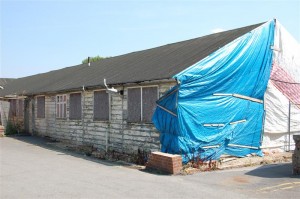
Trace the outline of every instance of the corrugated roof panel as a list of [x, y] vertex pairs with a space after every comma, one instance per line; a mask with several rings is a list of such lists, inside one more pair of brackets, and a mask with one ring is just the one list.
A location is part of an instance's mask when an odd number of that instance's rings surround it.
[[262, 23], [209, 35], [189, 40], [171, 44], [136, 52], [129, 53], [124, 55], [108, 58], [95, 62], [91, 63], [91, 66], [84, 64], [65, 68], [22, 78], [17, 79], [9, 84], [4, 90], [0, 90], [0, 95], [3, 96], [10, 94], [36, 94], [50, 92], [55, 92], [80, 88], [84, 85], [87, 86], [103, 86], [103, 78], [107, 79], [108, 84], [117, 84], [138, 82], [165, 79], [169, 79], [176, 74], [204, 58], [216, 50], [248, 32], [263, 24]]

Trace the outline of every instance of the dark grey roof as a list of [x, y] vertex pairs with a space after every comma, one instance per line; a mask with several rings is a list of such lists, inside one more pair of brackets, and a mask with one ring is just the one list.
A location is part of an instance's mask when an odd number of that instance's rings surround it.
[[236, 29], [213, 34], [193, 39], [145, 50], [109, 58], [94, 62], [90, 66], [83, 64], [35, 75], [17, 79], [7, 86], [4, 90], [0, 90], [0, 96], [4, 96], [10, 94], [19, 94], [27, 95], [63, 91], [80, 89], [83, 85], [86, 87], [103, 86], [103, 79], [106, 78], [108, 84], [118, 84], [140, 82], [154, 80], [170, 79], [176, 74], [204, 58], [213, 52], [239, 37], [261, 25], [262, 23]]
[[13, 78], [0, 78], [0, 86], [5, 86], [6, 85], [14, 80]]

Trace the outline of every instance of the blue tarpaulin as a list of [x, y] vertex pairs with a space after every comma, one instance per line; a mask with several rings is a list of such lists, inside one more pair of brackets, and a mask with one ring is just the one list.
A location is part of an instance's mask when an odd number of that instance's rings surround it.
[[191, 66], [173, 77], [177, 80], [178, 84], [161, 97], [157, 102], [157, 107], [153, 116], [153, 121], [160, 134], [160, 139], [162, 147], [162, 152], [177, 154], [181, 154], [185, 162], [195, 157], [199, 157], [203, 160], [219, 159], [222, 154], [227, 154], [241, 157], [251, 153], [262, 155], [260, 148], [262, 135], [264, 111], [263, 99], [264, 95], [270, 75], [272, 60], [272, 49], [274, 38], [274, 21], [270, 21], [240, 37], [211, 54], [197, 63]]

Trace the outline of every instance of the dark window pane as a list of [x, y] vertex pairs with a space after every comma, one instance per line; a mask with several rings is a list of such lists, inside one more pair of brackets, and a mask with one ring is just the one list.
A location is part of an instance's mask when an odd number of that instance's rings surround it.
[[45, 97], [43, 96], [39, 97], [37, 97], [37, 118], [45, 118]]
[[18, 100], [14, 99], [11, 99], [10, 101], [9, 116], [11, 117], [15, 117], [16, 115], [16, 109], [17, 111], [16, 106], [17, 106], [16, 101]]
[[70, 119], [81, 119], [82, 108], [81, 103], [81, 93], [73, 93], [75, 94], [70, 94]]
[[62, 117], [66, 118], [66, 102], [64, 102], [63, 107], [63, 116]]
[[60, 117], [59, 114], [59, 104], [56, 104], [56, 109], [57, 107], [56, 111], [56, 115], [58, 119]]
[[130, 122], [140, 122], [141, 120], [141, 88], [129, 88], [128, 91], [128, 116], [127, 121]]
[[59, 118], [63, 118], [63, 113], [62, 112], [63, 108], [63, 104], [60, 104], [59, 117]]
[[18, 117], [23, 117], [24, 113], [24, 100], [23, 99], [19, 99], [18, 102]]
[[107, 121], [109, 120], [109, 97], [108, 93], [105, 92], [107, 91], [98, 91], [94, 92], [94, 120], [98, 120]]
[[151, 122], [152, 120], [152, 116], [154, 112], [156, 105], [156, 101], [158, 97], [158, 92], [157, 87], [146, 87], [142, 88], [142, 98], [143, 102], [142, 107], [142, 111], [143, 115], [142, 120], [144, 122]]

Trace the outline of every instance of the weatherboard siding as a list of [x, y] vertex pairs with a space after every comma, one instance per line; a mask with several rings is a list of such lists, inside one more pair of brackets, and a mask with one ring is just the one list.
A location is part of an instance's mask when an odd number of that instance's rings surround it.
[[[31, 127], [36, 134], [43, 136], [47, 136], [62, 141], [85, 146], [91, 146], [101, 151], [116, 151], [121, 153], [132, 154], [137, 153], [138, 149], [149, 151], [156, 151], [160, 150], [159, 134], [152, 123], [131, 123], [127, 122], [127, 112], [128, 114], [127, 98], [128, 88], [117, 87], [118, 90], [124, 89], [124, 95], [110, 94], [109, 100], [110, 105], [109, 109], [110, 113], [110, 121], [94, 121], [94, 114], [93, 110], [94, 102], [94, 90], [85, 91], [81, 91], [82, 118], [77, 120], [69, 119], [70, 109], [69, 105], [70, 99], [70, 93], [65, 93], [67, 96], [67, 117], [63, 119], [56, 118], [56, 108], [55, 95], [45, 95], [45, 118], [37, 118], [37, 109], [36, 97], [35, 100], [35, 118], [30, 120], [32, 122]], [[159, 96], [162, 96], [175, 83], [163, 83], [157, 84], [154, 86], [158, 86]]]

